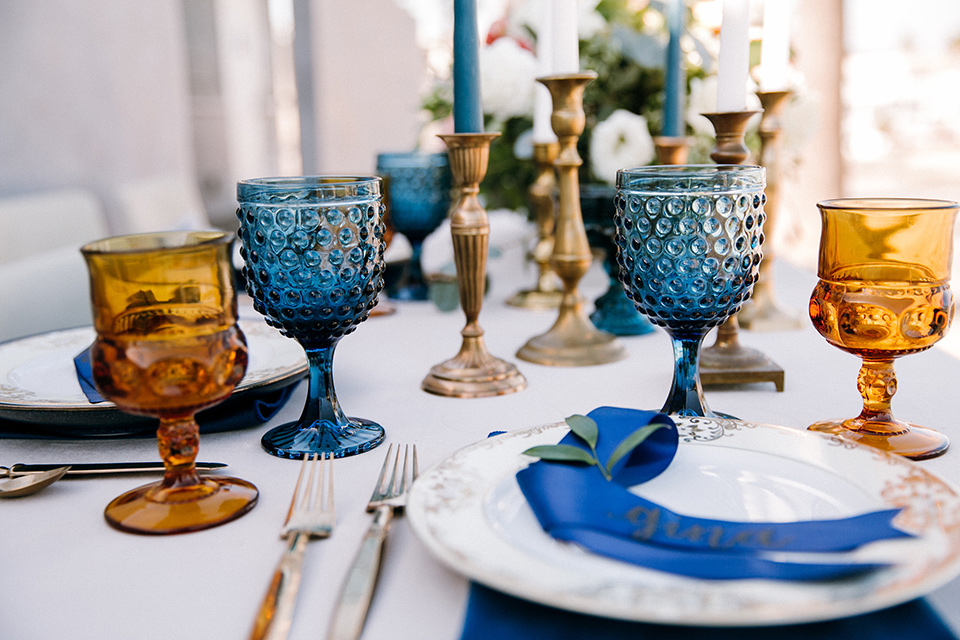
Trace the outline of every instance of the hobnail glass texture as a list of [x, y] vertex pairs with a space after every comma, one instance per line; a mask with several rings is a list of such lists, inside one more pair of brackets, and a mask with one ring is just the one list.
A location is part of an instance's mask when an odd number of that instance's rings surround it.
[[616, 211], [614, 201], [616, 190], [612, 185], [581, 185], [580, 190], [580, 198], [582, 215], [588, 240], [591, 246], [604, 251], [603, 268], [608, 278], [608, 289], [594, 301], [594, 310], [590, 316], [590, 320], [598, 329], [620, 336], [635, 336], [651, 333], [655, 329], [648, 319], [638, 312], [632, 301], [628, 298], [618, 278], [618, 268], [616, 264], [616, 256], [614, 216]]
[[305, 349], [309, 365], [309, 390], [304, 410], [298, 420], [269, 430], [261, 440], [266, 451], [281, 457], [300, 458], [308, 454], [329, 452], [339, 457], [371, 450], [384, 439], [383, 427], [366, 419], [347, 417], [340, 407], [333, 384], [332, 363], [334, 350], [340, 339], [354, 331], [375, 305], [383, 285], [384, 224], [380, 177], [308, 177], [254, 179], [239, 182], [237, 191], [243, 273], [256, 310], [284, 335], [298, 341]]
[[936, 431], [901, 421], [893, 417], [890, 404], [897, 387], [893, 359], [928, 349], [945, 335], [952, 320], [954, 305], [950, 283], [954, 222], [958, 207], [955, 202], [935, 200], [882, 198], [830, 200], [819, 203], [822, 225], [818, 271], [819, 281], [810, 298], [810, 316], [815, 328], [831, 344], [863, 360], [857, 383], [863, 399], [861, 415], [847, 420], [820, 422], [811, 427], [918, 460], [942, 454], [949, 445], [947, 438]]
[[259, 493], [253, 485], [240, 479], [214, 475], [199, 476], [194, 465], [199, 445], [199, 430], [193, 414], [228, 398], [247, 370], [246, 339], [237, 325], [237, 304], [230, 258], [233, 235], [225, 232], [198, 231], [145, 234], [107, 238], [86, 245], [81, 249], [89, 271], [91, 300], [97, 337], [91, 352], [93, 378], [99, 392], [125, 412], [159, 418], [157, 437], [166, 472], [162, 481], [136, 488], [114, 499], [105, 510], [106, 521], [119, 530], [144, 534], [170, 534], [199, 530], [228, 522], [248, 512], [255, 504]]
[[750, 296], [758, 277], [763, 240], [765, 169], [746, 165], [673, 165], [622, 170], [618, 172], [615, 225], [619, 277], [629, 298], [653, 324], [663, 327], [672, 338], [675, 360], [674, 383], [662, 411], [674, 415], [716, 417], [704, 400], [698, 372], [699, 348], [706, 333], [737, 312]]
[[377, 156], [377, 172], [384, 180], [387, 215], [394, 229], [404, 235], [410, 243], [412, 254], [403, 272], [390, 286], [387, 293], [390, 297], [401, 300], [425, 300], [429, 298], [428, 287], [424, 279], [421, 260], [422, 245], [427, 236], [437, 228], [447, 216], [451, 203], [452, 176], [447, 153], [432, 153], [407, 152], [403, 153], [382, 153]]

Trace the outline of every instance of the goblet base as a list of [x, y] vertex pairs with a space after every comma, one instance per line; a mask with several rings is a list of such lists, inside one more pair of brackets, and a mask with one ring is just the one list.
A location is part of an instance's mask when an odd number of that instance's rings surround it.
[[638, 312], [636, 308], [624, 293], [618, 282], [616, 288], [612, 287], [603, 295], [595, 301], [595, 311], [589, 316], [591, 321], [597, 329], [607, 332], [616, 336], [637, 336], [644, 335], [654, 332], [655, 328], [649, 320]]
[[150, 535], [165, 535], [197, 531], [217, 526], [239, 518], [254, 507], [258, 498], [258, 490], [253, 484], [237, 478], [214, 476], [201, 477], [201, 485], [193, 487], [162, 488], [162, 482], [152, 483], [129, 491], [111, 501], [103, 513], [109, 525], [121, 531]]
[[374, 422], [360, 418], [350, 417], [347, 424], [337, 425], [324, 421], [317, 421], [307, 424], [296, 422], [287, 423], [271, 429], [262, 436], [261, 445], [268, 453], [280, 457], [292, 459], [301, 459], [306, 455], [332, 453], [334, 457], [343, 457], [359, 454], [373, 449], [383, 441], [385, 433], [383, 427]]
[[535, 310], [549, 310], [558, 308], [562, 300], [563, 292], [559, 290], [551, 291], [544, 291], [537, 289], [519, 291], [506, 301], [507, 304], [514, 307]]
[[872, 422], [861, 417], [842, 421], [822, 421], [809, 426], [808, 430], [831, 434], [846, 440], [870, 446], [890, 453], [894, 453], [915, 460], [924, 460], [943, 455], [949, 447], [949, 439], [944, 435], [932, 429], [909, 423], [897, 421], [893, 424]]
[[388, 290], [388, 295], [391, 299], [399, 301], [424, 301], [429, 300], [429, 291], [426, 283], [411, 283], [402, 285]]

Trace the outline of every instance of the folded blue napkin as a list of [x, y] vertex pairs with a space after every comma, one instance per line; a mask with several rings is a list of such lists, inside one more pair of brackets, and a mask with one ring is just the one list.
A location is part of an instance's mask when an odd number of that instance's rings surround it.
[[771, 640], [898, 640], [910, 639], [935, 640], [958, 640], [956, 636], [925, 600], [919, 599], [884, 610], [831, 621], [781, 626], [741, 627], [690, 627], [630, 622], [585, 615], [525, 601], [473, 583], [470, 590], [461, 640]]
[[[771, 552], [807, 552], [824, 553], [848, 551], [872, 541], [911, 536], [891, 525], [899, 509], [879, 511], [842, 519], [793, 522], [734, 522], [680, 515], [630, 492], [629, 487], [648, 481], [663, 472], [673, 459], [679, 442], [676, 427], [668, 417], [651, 412], [602, 406], [587, 414], [597, 425], [599, 435], [595, 448], [600, 462], [608, 460], [621, 441], [638, 429], [655, 421], [665, 424], [610, 469], [610, 481], [594, 466], [538, 460], [516, 474], [518, 484], [543, 529], [556, 539], [570, 541], [599, 554], [657, 570], [704, 579], [761, 578], [779, 580], [833, 579], [872, 570], [884, 565], [851, 562], [837, 555], [829, 561], [811, 561], [795, 556], [789, 562], [775, 556]], [[559, 443], [589, 451], [587, 444], [572, 430]]]
[[92, 344], [75, 356], [74, 363], [77, 379], [86, 398], [92, 405], [106, 401], [96, 388], [92, 373], [91, 351]]

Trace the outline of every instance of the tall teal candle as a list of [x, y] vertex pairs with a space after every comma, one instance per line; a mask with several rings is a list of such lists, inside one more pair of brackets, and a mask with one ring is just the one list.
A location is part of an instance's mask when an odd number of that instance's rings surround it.
[[454, 99], [453, 103], [454, 129], [456, 133], [483, 133], [483, 115], [481, 103], [479, 65], [479, 45], [476, 0], [454, 0], [454, 36], [453, 67]]
[[685, 132], [684, 120], [685, 86], [685, 67], [680, 42], [681, 37], [684, 31], [685, 9], [683, 0], [671, 0], [669, 7], [669, 41], [667, 49], [666, 66], [666, 81], [662, 135], [667, 136], [683, 136]]

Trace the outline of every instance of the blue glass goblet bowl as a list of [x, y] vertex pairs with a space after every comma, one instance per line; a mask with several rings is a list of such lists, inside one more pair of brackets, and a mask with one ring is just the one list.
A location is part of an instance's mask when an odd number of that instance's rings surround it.
[[237, 183], [239, 230], [246, 285], [256, 310], [265, 316], [267, 323], [304, 346], [309, 364], [309, 389], [306, 403], [299, 420], [270, 429], [262, 438], [263, 448], [279, 457], [298, 458], [314, 453], [330, 452], [338, 457], [355, 454], [374, 448], [385, 438], [382, 426], [361, 418], [348, 418], [340, 407], [333, 384], [332, 361], [336, 344], [367, 318], [383, 286], [384, 227], [381, 182], [379, 177], [303, 177], [250, 179]]
[[386, 202], [390, 222], [395, 230], [405, 236], [411, 245], [412, 255], [396, 282], [392, 282], [388, 290], [390, 297], [400, 300], [427, 300], [429, 296], [421, 265], [421, 250], [423, 242], [430, 233], [437, 229], [448, 214], [452, 184], [452, 176], [447, 153], [396, 152], [379, 154], [377, 158], [377, 173], [385, 180]]
[[662, 411], [671, 415], [716, 417], [704, 400], [698, 371], [699, 351], [704, 335], [737, 312], [752, 293], [762, 257], [765, 174], [763, 167], [747, 165], [678, 165], [627, 169], [618, 171], [616, 204], [616, 244], [621, 283], [639, 311], [667, 331], [673, 342], [675, 365], [673, 385]]

